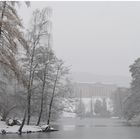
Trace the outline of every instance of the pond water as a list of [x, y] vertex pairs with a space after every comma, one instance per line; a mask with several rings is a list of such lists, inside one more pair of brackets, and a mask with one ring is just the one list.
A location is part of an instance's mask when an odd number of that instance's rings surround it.
[[80, 119], [76, 118], [76, 119], [69, 118], [65, 118], [65, 119], [58, 120], [55, 124], [53, 124], [56, 129], [59, 129], [59, 131], [44, 133], [38, 133], [22, 134], [21, 136], [16, 134], [14, 134], [0, 135], [0, 138], [12, 139], [16, 138], [21, 139], [52, 139], [50, 138], [55, 139], [83, 139], [81, 138], [88, 139], [99, 139], [97, 138], [104, 139], [127, 139], [132, 138], [130, 139], [140, 138], [140, 127], [126, 126], [123, 122], [123, 121], [116, 119], [93, 119]]

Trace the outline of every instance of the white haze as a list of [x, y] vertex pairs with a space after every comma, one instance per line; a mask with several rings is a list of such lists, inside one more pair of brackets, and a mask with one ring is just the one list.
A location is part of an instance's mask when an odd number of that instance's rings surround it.
[[[25, 27], [27, 27], [32, 11], [37, 8], [40, 9], [44, 7], [50, 6], [53, 10], [52, 18], [51, 18], [53, 25], [53, 47], [58, 57], [64, 60], [66, 65], [71, 66], [71, 71], [82, 72], [97, 75], [120, 76], [125, 77], [129, 80], [126, 82], [127, 86], [130, 82], [130, 78], [129, 67], [140, 55], [140, 2], [96, 2], [92, 1], [88, 2], [65, 2], [67, 1], [59, 2], [43, 2], [31, 2], [31, 7], [27, 9], [24, 5], [20, 7], [19, 11], [24, 23]], [[114, 81], [115, 79], [112, 78], [112, 83], [117, 83]], [[120, 77], [120, 85], [122, 81], [123, 82]]]

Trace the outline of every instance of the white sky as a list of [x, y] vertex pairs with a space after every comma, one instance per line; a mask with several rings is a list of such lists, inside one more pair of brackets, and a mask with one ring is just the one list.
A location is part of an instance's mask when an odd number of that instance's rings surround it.
[[45, 7], [50, 6], [53, 10], [52, 18], [51, 18], [53, 25], [53, 48], [55, 51], [57, 56], [65, 61], [66, 65], [72, 65], [71, 68], [72, 71], [76, 71], [87, 72], [100, 75], [117, 75], [130, 76], [129, 70], [129, 66], [140, 56], [140, 2], [96, 2], [92, 1], [88, 2], [70, 2], [66, 1], [60, 2], [43, 2], [31, 2], [31, 7], [26, 9], [25, 5], [22, 5], [19, 10], [20, 14], [23, 19], [25, 27], [27, 26], [33, 10], [37, 8], [41, 9]]

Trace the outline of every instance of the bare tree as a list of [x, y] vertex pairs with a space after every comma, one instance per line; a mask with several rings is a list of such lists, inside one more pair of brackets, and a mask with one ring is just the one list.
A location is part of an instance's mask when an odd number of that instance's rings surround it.
[[23, 119], [22, 124], [19, 129], [19, 133], [21, 134], [22, 132], [22, 128], [23, 128], [25, 123], [26, 117], [27, 115], [27, 125], [29, 125], [31, 116], [31, 100], [32, 92], [34, 88], [33, 86], [34, 78], [36, 72], [39, 67], [38, 66], [38, 62], [36, 59], [36, 53], [38, 48], [41, 47], [43, 39], [45, 39], [47, 40], [48, 33], [48, 29], [50, 25], [49, 18], [50, 9], [48, 8], [44, 8], [42, 11], [36, 10], [33, 12], [33, 16], [31, 22], [31, 28], [29, 29], [27, 34], [29, 49], [26, 50], [26, 54], [25, 58], [22, 58], [22, 60], [24, 63], [23, 67], [26, 72], [27, 78], [28, 76], [27, 88], [27, 105], [25, 108], [24, 115]]
[[54, 81], [53, 79], [54, 83], [53, 86], [52, 93], [49, 105], [48, 117], [47, 124], [48, 126], [50, 123], [50, 122], [52, 110], [53, 101], [56, 95], [55, 96], [56, 92], [57, 84], [58, 84], [63, 76], [68, 73], [69, 70], [65, 67], [63, 66], [63, 62], [61, 60], [57, 60], [56, 63], [56, 73], [54, 77]]
[[42, 11], [36, 10], [33, 12], [33, 16], [31, 22], [31, 28], [29, 29], [27, 34], [28, 38], [29, 49], [27, 51], [27, 59], [25, 60], [28, 60], [26, 64], [27, 67], [26, 68], [28, 72], [28, 78], [27, 95], [27, 107], [27, 124], [29, 125], [30, 120], [31, 116], [31, 99], [33, 84], [34, 80], [35, 72], [38, 66], [38, 64], [36, 60], [35, 59], [35, 53], [37, 48], [40, 47], [43, 41], [43, 39], [45, 39], [47, 40], [48, 33], [48, 29], [50, 24], [49, 19], [49, 15], [50, 9], [48, 8], [44, 8]]
[[42, 57], [39, 62], [40, 62], [41, 66], [42, 64], [43, 66], [41, 70], [41, 73], [43, 74], [37, 76], [41, 79], [42, 83], [41, 94], [41, 99], [40, 110], [38, 119], [37, 124], [38, 125], [40, 124], [41, 116], [42, 116], [43, 106], [44, 96], [45, 88], [47, 88], [46, 81], [47, 83], [47, 76], [50, 68], [49, 67], [52, 62], [53, 64], [54, 54], [50, 47], [45, 47], [47, 48], [42, 49], [44, 48], [40, 48], [42, 55], [41, 55]]

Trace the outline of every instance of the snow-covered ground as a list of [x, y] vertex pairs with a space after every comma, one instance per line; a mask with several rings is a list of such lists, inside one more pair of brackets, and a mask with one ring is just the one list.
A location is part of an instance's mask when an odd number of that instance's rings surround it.
[[[18, 125], [11, 126], [7, 126], [5, 122], [1, 121], [0, 122], [0, 134], [2, 134], [2, 130], [5, 130], [7, 134], [8, 132], [9, 134], [12, 133], [18, 133], [18, 130], [20, 126]], [[32, 125], [24, 125], [23, 129], [22, 130], [23, 133], [32, 132], [41, 132], [44, 128], [44, 126], [38, 126]], [[46, 125], [45, 125], [46, 128], [48, 126]]]

